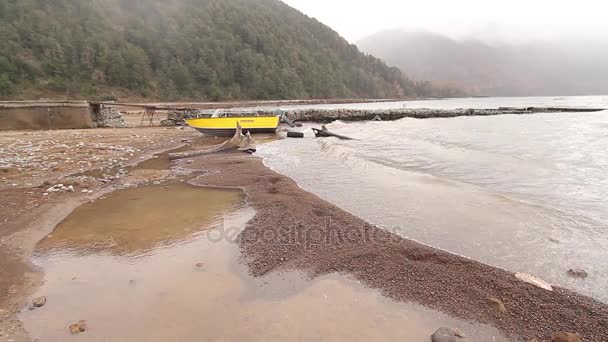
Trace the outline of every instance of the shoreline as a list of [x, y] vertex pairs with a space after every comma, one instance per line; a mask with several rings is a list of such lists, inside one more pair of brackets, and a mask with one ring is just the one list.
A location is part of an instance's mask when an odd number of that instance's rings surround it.
[[[561, 331], [578, 333], [586, 341], [608, 341], [608, 306], [598, 301], [559, 287], [550, 292], [522, 282], [514, 277], [513, 273], [430, 247], [385, 231], [300, 188], [296, 182], [266, 167], [261, 158], [240, 153], [222, 153], [179, 161], [170, 169], [205, 173], [190, 180], [192, 185], [243, 189], [247, 206], [255, 210], [255, 217], [248, 222], [238, 241], [242, 259], [253, 276], [260, 277], [277, 272], [295, 270], [304, 272], [313, 278], [334, 273], [343, 274], [381, 292], [385, 296], [401, 302], [414, 302], [459, 318], [493, 326], [513, 340], [537, 338], [541, 341], [549, 341], [552, 334]], [[53, 200], [25, 213], [19, 220], [9, 222], [0, 233], [3, 249], [0, 275], [10, 275], [7, 297], [0, 296], [0, 330], [12, 332], [16, 342], [29, 340], [15, 314], [24, 308], [26, 300], [43, 279], [43, 271], [31, 263], [31, 255], [38, 241], [49, 233], [79, 205], [113, 191], [126, 183], [132, 183], [132, 177], [150, 180], [147, 174], [136, 175], [136, 166], [130, 174], [97, 188], [95, 194], [58, 194]], [[123, 165], [128, 167], [150, 160], [155, 155], [175, 148], [183, 142], [169, 146], [169, 137], [162, 137], [157, 143], [144, 149]], [[190, 143], [196, 148], [213, 145], [218, 140], [199, 138]], [[507, 312], [502, 312], [492, 305], [491, 298], [500, 299]], [[177, 135], [186, 138], [192, 135], [182, 132]], [[9, 314], [5, 319], [3, 310], [6, 305]], [[119, 134], [130, 134], [127, 128]], [[0, 282], [3, 293], [5, 283]]]
[[[510, 338], [546, 341], [556, 332], [576, 332], [586, 341], [608, 341], [608, 306], [598, 301], [557, 286], [551, 292], [518, 280], [514, 273], [446, 252], [403, 238], [372, 225], [302, 189], [292, 180], [267, 168], [260, 158], [231, 154], [198, 157], [188, 168], [208, 170], [206, 174], [190, 182], [196, 185], [241, 188], [245, 191], [247, 203], [255, 209], [256, 214], [239, 237], [239, 241], [243, 257], [253, 275], [258, 277], [282, 270], [302, 270], [308, 273], [312, 278], [336, 272], [346, 274], [398, 301], [412, 301], [460, 318], [494, 326]], [[496, 308], [494, 298], [504, 304], [505, 313]]]
[[[0, 183], [0, 213], [3, 219], [0, 223], [0, 331], [5, 335], [0, 335], [0, 340], [6, 336], [17, 342], [30, 340], [17, 315], [26, 308], [27, 300], [44, 281], [44, 271], [32, 262], [31, 258], [37, 243], [54, 230], [58, 224], [82, 204], [92, 201], [118, 189], [131, 180], [144, 181], [149, 177], [150, 182], [161, 176], [153, 173], [123, 177], [106, 184], [102, 182], [86, 187], [95, 191], [91, 193], [64, 192], [43, 196], [50, 183], [56, 184], [79, 173], [79, 169], [67, 166], [38, 175], [36, 170], [24, 167], [18, 178], [12, 177]], [[140, 151], [129, 155], [129, 149], [114, 151], [128, 158], [120, 164], [135, 171], [137, 165], [154, 158], [154, 156], [180, 147], [185, 143], [174, 140], [178, 136], [185, 138], [191, 138], [199, 135], [172, 130], [167, 133], [167, 128], [136, 130], [152, 139], [144, 145], [140, 142], [120, 142], [130, 147], [141, 147]], [[121, 145], [116, 139], [120, 137], [129, 137], [135, 134], [131, 129], [107, 129], [105, 130], [75, 130], [41, 131], [40, 135], [47, 136], [47, 139], [56, 139], [65, 132], [70, 138], [62, 142], [73, 142], [86, 135], [93, 140], [101, 135], [112, 140], [112, 144], [101, 143], [101, 151], [106, 153]], [[108, 167], [108, 161], [115, 161], [116, 155], [110, 154], [99, 159], [89, 171], [94, 171], [98, 167]], [[27, 140], [35, 134], [30, 131], [6, 131], [0, 138], [14, 137], [22, 135]], [[89, 154], [97, 148], [92, 142], [88, 141]], [[57, 139], [56, 144], [64, 149], [63, 145]], [[11, 186], [12, 182], [18, 186]], [[66, 158], [62, 153], [61, 158]]]

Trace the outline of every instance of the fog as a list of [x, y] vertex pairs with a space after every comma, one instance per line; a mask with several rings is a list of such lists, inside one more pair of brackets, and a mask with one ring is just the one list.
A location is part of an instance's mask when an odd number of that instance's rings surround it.
[[476, 37], [487, 41], [524, 42], [539, 40], [552, 41], [567, 40], [608, 41], [608, 2], [600, 0], [507, 0], [496, 1], [488, 0], [379, 0], [371, 1], [349, 0], [284, 0], [284, 2], [331, 27], [352, 43], [377, 32], [397, 28], [404, 28], [414, 31], [428, 31], [445, 35], [454, 38], [465, 38]]

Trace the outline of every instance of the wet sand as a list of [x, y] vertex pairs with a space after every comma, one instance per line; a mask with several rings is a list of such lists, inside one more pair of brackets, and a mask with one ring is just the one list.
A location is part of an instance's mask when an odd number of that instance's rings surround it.
[[[561, 331], [576, 332], [586, 341], [608, 341], [608, 307], [597, 301], [558, 287], [551, 292], [519, 281], [512, 273], [422, 245], [398, 236], [376, 227], [299, 188], [295, 182], [266, 168], [259, 158], [237, 154], [225, 155], [198, 157], [190, 167], [204, 168], [210, 172], [192, 182], [199, 185], [243, 188], [247, 194], [247, 201], [256, 211], [256, 215], [249, 223], [240, 237], [240, 246], [250, 270], [254, 276], [262, 276], [281, 270], [303, 269], [312, 277], [338, 272], [350, 275], [370, 287], [381, 290], [384, 295], [400, 301], [420, 303], [429, 308], [437, 309], [460, 318], [493, 325], [513, 339], [532, 339], [549, 340], [553, 333]], [[490, 298], [497, 298], [503, 302], [507, 312], [503, 314], [490, 305]]]
[[[0, 235], [0, 342], [12, 338], [16, 342], [29, 340], [15, 314], [24, 308], [25, 299], [43, 282], [41, 270], [29, 261], [37, 242], [53, 230], [55, 226], [80, 205], [99, 197], [129, 182], [155, 181], [166, 177], [166, 171], [140, 171], [121, 178], [104, 180], [92, 177], [71, 177], [84, 172], [96, 173], [100, 175], [125, 168], [151, 158], [154, 154], [181, 146], [183, 140], [199, 137], [198, 133], [157, 127], [140, 129], [108, 129], [0, 132]], [[72, 185], [74, 191], [49, 192], [47, 188], [60, 183], [67, 186]]]
[[[492, 327], [460, 321], [447, 315], [415, 305], [394, 301], [352, 279], [336, 274], [324, 276], [311, 281], [297, 271], [274, 274], [259, 278], [250, 275], [247, 266], [240, 261], [241, 253], [235, 239], [255, 213], [245, 204], [243, 191], [201, 187], [171, 182], [164, 185], [150, 185], [116, 191], [78, 208], [58, 225], [56, 229], [37, 245], [34, 262], [45, 270], [45, 284], [31, 297], [48, 296], [47, 306], [31, 311], [24, 311], [20, 316], [32, 339], [43, 341], [60, 341], [71, 337], [66, 327], [77, 320], [86, 320], [89, 329], [84, 333], [87, 341], [159, 341], [176, 340], [237, 341], [302, 340], [328, 341], [343, 340], [425, 341], [438, 324], [458, 327], [475, 341], [508, 341]], [[91, 222], [92, 212], [108, 212]], [[149, 217], [139, 217], [145, 209], [150, 211]]]
[[[246, 196], [245, 202], [256, 212], [239, 236], [236, 246], [221, 248], [231, 261], [217, 271], [232, 269], [215, 284], [209, 284], [209, 292], [222, 287], [235, 274], [240, 281], [245, 277], [258, 285], [268, 282], [274, 284], [255, 296], [274, 296], [287, 284], [294, 290], [283, 308], [263, 303], [237, 319], [249, 324], [230, 335], [231, 339], [242, 340], [252, 331], [258, 331], [265, 339], [292, 339], [296, 330], [301, 338], [318, 339], [325, 336], [330, 340], [363, 337], [369, 339], [425, 340], [440, 325], [463, 327], [473, 341], [485, 341], [493, 329], [483, 326], [460, 326], [467, 321], [495, 326], [512, 340], [538, 338], [545, 341], [556, 331], [576, 331], [587, 341], [608, 341], [608, 308], [601, 303], [560, 288], [550, 292], [519, 282], [511, 273], [430, 248], [392, 234], [373, 226], [299, 188], [295, 182], [266, 168], [258, 157], [229, 153], [179, 161], [175, 170], [205, 170], [206, 174], [190, 181], [195, 185], [244, 189]], [[119, 299], [110, 300], [105, 309], [88, 306], [81, 298], [101, 293], [85, 287], [79, 296], [71, 297], [69, 272], [77, 270], [94, 285], [97, 269], [70, 268], [69, 262], [59, 266], [60, 273], [48, 272], [48, 282], [44, 285], [40, 267], [45, 267], [43, 258], [37, 267], [28, 261], [37, 243], [82, 204], [102, 198], [114, 190], [143, 182], [164, 182], [169, 173], [164, 169], [165, 161], [160, 157], [146, 169], [135, 170], [108, 183], [92, 185], [93, 194], [61, 193], [42, 196], [47, 186], [33, 185], [79, 170], [73, 166], [53, 174], [40, 173], [11, 177], [22, 185], [14, 187], [4, 182], [0, 208], [8, 219], [0, 228], [0, 330], [16, 341], [27, 341], [28, 337], [15, 314], [25, 307], [25, 302], [52, 286], [62, 290], [66, 301], [88, 312], [106, 317], [125, 306]], [[158, 258], [147, 261], [152, 270], [141, 271], [147, 281], [159, 281], [160, 287], [151, 286], [149, 290], [162, 297], [145, 297], [144, 301], [132, 300], [132, 314], [172, 304], [175, 311], [195, 302], [216, 304], [208, 309], [210, 337], [227, 329], [233, 310], [222, 311], [221, 302], [213, 302], [214, 296], [202, 295], [189, 273], [172, 273], [173, 264], [166, 262], [183, 248], [172, 250], [172, 246], [184, 246], [181, 234], [173, 237]], [[135, 164], [160, 151], [169, 149], [171, 137], [161, 138], [135, 152], [124, 164]], [[45, 321], [55, 322], [58, 336], [65, 333], [65, 315], [32, 317], [31, 330], [44, 334]], [[176, 299], [180, 304], [162, 299], [172, 275], [183, 280], [187, 291]], [[58, 250], [68, 258], [73, 233], [62, 239], [60, 230], [55, 240], [43, 241], [39, 246], [42, 253], [46, 243], [60, 242], [46, 250]], [[99, 240], [93, 257], [107, 256], [120, 241], [94, 237], [83, 244]], [[127, 274], [133, 262], [127, 261], [117, 271], [127, 272], [111, 289], [122, 295], [133, 286]], [[123, 323], [118, 330], [135, 339], [151, 337], [142, 332], [146, 326], [130, 326]], [[200, 322], [201, 312], [190, 312], [186, 319], [173, 326], [174, 332]], [[281, 312], [287, 308], [293, 309], [291, 318], [284, 316], [276, 330], [260, 329], [277, 320], [276, 315], [267, 313]], [[199, 254], [201, 245], [197, 245], [185, 264], [191, 272], [194, 256], [213, 259], [215, 254]], [[508, 313], [499, 313], [487, 302], [490, 297], [502, 299]], [[154, 311], [147, 323], [167, 324], [166, 317]], [[163, 238], [153, 239], [145, 244], [148, 252], [157, 250], [158, 242], [167, 241], [164, 233]], [[318, 300], [326, 293], [336, 294], [337, 301], [324, 302]], [[318, 319], [335, 320], [342, 319], [334, 325], [319, 326]], [[200, 139], [199, 147], [217, 143], [217, 139]], [[389, 336], [380, 332], [404, 326], [409, 332], [399, 329]], [[355, 298], [367, 304], [355, 307], [350, 304]], [[97, 326], [107, 333], [117, 326]], [[49, 301], [47, 311], [61, 310]], [[44, 308], [23, 315], [45, 314]], [[100, 340], [99, 330], [92, 328], [90, 332]], [[312, 280], [300, 279], [299, 271]], [[239, 291], [235, 290], [223, 296], [228, 298]], [[231, 304], [236, 311], [242, 301]], [[191, 137], [190, 132], [182, 132], [184, 138]], [[285, 274], [276, 281], [277, 272]], [[262, 335], [275, 330], [276, 335]], [[234, 274], [234, 267], [243, 268]], [[117, 135], [129, 134], [127, 129]], [[74, 321], [88, 318], [79, 316]]]

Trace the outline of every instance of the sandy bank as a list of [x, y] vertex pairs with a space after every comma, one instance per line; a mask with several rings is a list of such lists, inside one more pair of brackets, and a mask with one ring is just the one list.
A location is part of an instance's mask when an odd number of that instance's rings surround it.
[[[151, 179], [163, 175], [133, 173], [116, 177], [120, 170], [148, 159], [156, 153], [179, 146], [182, 140], [200, 136], [195, 132], [187, 132], [172, 128], [147, 128], [139, 129], [67, 130], [30, 132], [22, 131], [0, 132], [0, 236], [0, 333], [0, 342], [9, 337], [17, 341], [28, 341], [15, 314], [25, 306], [24, 300], [42, 280], [41, 273], [30, 261], [30, 257], [37, 242], [47, 234], [73, 210], [82, 204], [115, 189], [118, 185], [143, 179]], [[56, 191], [48, 191], [52, 187], [60, 183], [66, 186]]]
[[[314, 276], [336, 272], [347, 273], [371, 287], [379, 289], [386, 295], [397, 300], [417, 302], [462, 318], [493, 325], [514, 339], [532, 339], [549, 340], [552, 334], [559, 331], [569, 331], [579, 333], [585, 341], [608, 341], [608, 307], [597, 301], [558, 287], [550, 292], [517, 280], [512, 273], [431, 248], [403, 238], [376, 227], [299, 188], [295, 182], [266, 168], [258, 158], [235, 154], [198, 157], [190, 167], [206, 169], [210, 172], [196, 180], [194, 184], [227, 187], [241, 187], [247, 192], [247, 201], [257, 212], [240, 237], [240, 245], [246, 262], [254, 275], [261, 276], [283, 269], [302, 269]], [[502, 312], [492, 304], [492, 298], [501, 300], [507, 312]]]

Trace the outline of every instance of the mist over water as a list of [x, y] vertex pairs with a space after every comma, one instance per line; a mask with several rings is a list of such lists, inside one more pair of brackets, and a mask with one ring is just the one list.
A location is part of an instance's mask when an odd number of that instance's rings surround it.
[[[333, 131], [360, 139], [353, 141], [326, 139], [283, 140], [261, 146], [259, 152], [266, 165], [294, 179], [304, 188], [373, 223], [424, 243], [513, 271], [532, 273], [549, 281], [608, 302], [608, 266], [604, 261], [608, 251], [608, 111], [584, 114], [566, 113], [420, 120], [408, 119], [392, 122], [333, 123], [328, 127]], [[608, 103], [606, 97], [582, 97], [578, 98], [540, 98], [512, 99], [494, 98], [440, 101], [408, 102], [408, 106], [456, 108], [491, 108], [518, 103], [522, 106], [549, 105], [600, 107]], [[565, 273], [571, 268], [584, 268], [590, 277], [582, 281], [569, 278]]]

